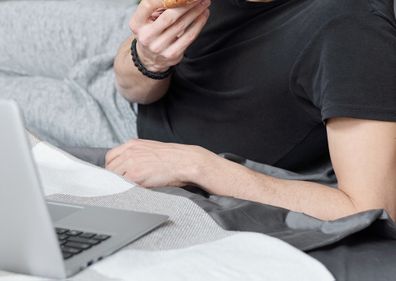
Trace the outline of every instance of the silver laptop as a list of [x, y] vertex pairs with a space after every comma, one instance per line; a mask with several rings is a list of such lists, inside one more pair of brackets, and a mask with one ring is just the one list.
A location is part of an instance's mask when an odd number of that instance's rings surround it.
[[0, 258], [0, 270], [53, 278], [65, 278], [73, 275], [94, 263], [111, 254], [159, 226], [168, 220], [168, 216], [114, 209], [70, 204], [65, 204], [58, 202], [45, 201], [39, 177], [32, 156], [20, 113], [16, 104], [11, 101], [0, 100]]

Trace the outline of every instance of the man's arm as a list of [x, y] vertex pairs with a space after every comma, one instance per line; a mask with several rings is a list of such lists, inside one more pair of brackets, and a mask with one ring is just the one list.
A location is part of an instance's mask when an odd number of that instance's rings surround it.
[[143, 140], [133, 140], [110, 151], [106, 156], [106, 168], [124, 177], [145, 187], [180, 186], [193, 183], [200, 186], [210, 193], [255, 201], [304, 213], [325, 220], [332, 220], [370, 209], [386, 209], [394, 220], [396, 216], [396, 123], [376, 121], [338, 118], [328, 121], [327, 128], [330, 152], [334, 169], [338, 178], [339, 188], [333, 188], [316, 183], [310, 182], [279, 179], [258, 173], [243, 166], [227, 160], [201, 147], [186, 145], [165, 143]]
[[219, 159], [213, 164], [202, 166], [204, 177], [200, 176], [194, 179], [196, 183], [218, 194], [250, 200], [281, 207], [300, 212], [325, 220], [335, 219], [370, 209], [386, 209], [393, 219], [396, 219], [396, 123], [364, 120], [338, 118], [328, 121], [327, 128], [330, 152], [334, 169], [338, 179], [338, 189], [328, 187], [317, 183], [278, 179], [254, 172], [237, 164]]
[[164, 6], [162, 0], [143, 0], [139, 5], [130, 22], [130, 27], [133, 34], [120, 47], [114, 63], [114, 68], [116, 76], [117, 86], [122, 95], [130, 101], [142, 104], [148, 104], [157, 101], [166, 93], [170, 83], [170, 77], [162, 80], [154, 80], [143, 75], [135, 66], [132, 60], [130, 48], [133, 39], [137, 38], [137, 52], [142, 63], [146, 69], [155, 72], [164, 72], [181, 61], [186, 50], [196, 38], [204, 26], [209, 16], [209, 10], [210, 0], [195, 2], [185, 7], [169, 9], [160, 14], [155, 11]]

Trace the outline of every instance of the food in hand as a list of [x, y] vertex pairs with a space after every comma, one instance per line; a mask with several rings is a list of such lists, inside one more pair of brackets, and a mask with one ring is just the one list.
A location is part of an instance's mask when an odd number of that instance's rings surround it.
[[163, 0], [163, 4], [165, 9], [180, 7], [186, 6], [198, 0]]

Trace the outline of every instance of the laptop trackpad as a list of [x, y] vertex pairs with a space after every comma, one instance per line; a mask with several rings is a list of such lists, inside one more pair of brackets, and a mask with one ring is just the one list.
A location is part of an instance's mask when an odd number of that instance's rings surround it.
[[51, 202], [47, 202], [47, 206], [49, 211], [52, 222], [56, 222], [84, 209], [83, 207], [75, 206], [66, 204]]

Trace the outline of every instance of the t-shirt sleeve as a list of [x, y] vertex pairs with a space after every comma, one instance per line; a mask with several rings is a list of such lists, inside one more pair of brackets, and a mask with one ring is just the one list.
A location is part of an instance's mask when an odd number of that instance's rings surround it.
[[297, 96], [306, 100], [319, 110], [323, 121], [335, 117], [344, 117], [388, 121], [396, 121], [396, 28], [395, 23], [377, 15], [371, 14], [365, 17], [346, 17], [335, 19], [320, 30], [304, 50], [295, 65], [292, 75], [291, 86]]

